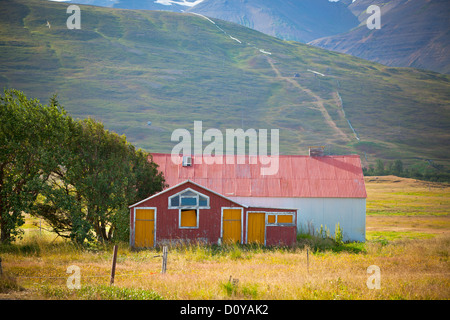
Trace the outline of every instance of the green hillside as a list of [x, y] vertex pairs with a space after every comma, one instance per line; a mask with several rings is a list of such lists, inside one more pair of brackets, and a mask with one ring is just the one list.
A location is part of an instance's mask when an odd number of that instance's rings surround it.
[[280, 129], [280, 152], [286, 154], [307, 154], [308, 145], [325, 145], [327, 154], [358, 153], [371, 162], [377, 158], [402, 159], [407, 163], [417, 159], [432, 159], [445, 165], [449, 159], [450, 89], [450, 76], [414, 69], [388, 67], [347, 55], [331, 52], [295, 42], [286, 42], [238, 25], [214, 19], [215, 24], [199, 15], [151, 11], [139, 11], [81, 6], [81, 30], [69, 30], [66, 26], [68, 4], [34, 0], [1, 1], [0, 8], [0, 87], [21, 89], [28, 96], [46, 102], [52, 94], [57, 93], [61, 104], [75, 117], [83, 118], [91, 116], [104, 122], [106, 127], [126, 136], [130, 142], [151, 152], [170, 152], [176, 143], [169, 140], [175, 128], [186, 128], [192, 132], [194, 120], [203, 120], [203, 129], [250, 128]]

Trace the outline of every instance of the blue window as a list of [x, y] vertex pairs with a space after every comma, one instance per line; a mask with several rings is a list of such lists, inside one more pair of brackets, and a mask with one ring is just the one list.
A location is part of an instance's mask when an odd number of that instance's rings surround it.
[[197, 206], [197, 197], [184, 197], [184, 195], [181, 199], [181, 206]]
[[179, 196], [177, 195], [173, 197], [170, 200], [170, 206], [173, 207], [178, 207], [179, 205]]
[[201, 195], [199, 195], [199, 206], [202, 207], [208, 207], [209, 205], [209, 198], [205, 197]]
[[195, 209], [200, 208], [209, 208], [210, 203], [209, 202], [210, 200], [208, 196], [199, 193], [189, 188], [188, 188], [176, 194], [169, 197], [169, 208], [173, 209], [180, 208], [178, 209], [187, 208]]

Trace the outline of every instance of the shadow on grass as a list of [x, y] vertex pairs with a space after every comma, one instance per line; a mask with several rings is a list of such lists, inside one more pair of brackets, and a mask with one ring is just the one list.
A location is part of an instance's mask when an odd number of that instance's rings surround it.
[[365, 243], [358, 242], [338, 243], [330, 238], [324, 238], [307, 234], [298, 234], [296, 244], [292, 246], [265, 246], [257, 243], [251, 244], [244, 244], [234, 243], [218, 245], [216, 244], [194, 244], [171, 246], [170, 251], [174, 251], [186, 253], [192, 255], [197, 260], [203, 260], [208, 258], [223, 257], [230, 258], [234, 260], [251, 258], [253, 254], [281, 252], [292, 253], [302, 250], [309, 249], [312, 253], [331, 252], [339, 253], [340, 252], [345, 252], [357, 254], [360, 253], [366, 253]]
[[[229, 243], [220, 245], [216, 244], [194, 243], [169, 245], [169, 251], [187, 254], [191, 256], [193, 260], [201, 260], [225, 257], [233, 260], [246, 259], [252, 258], [252, 254], [282, 252], [293, 253], [299, 250], [304, 250], [309, 249], [312, 253], [331, 252], [366, 253], [365, 243], [356, 242], [340, 243], [331, 238], [307, 234], [298, 234], [296, 243], [292, 246], [266, 246], [256, 243], [251, 244]], [[68, 241], [64, 241], [57, 243], [48, 242], [44, 240], [34, 239], [25, 242], [12, 244], [4, 244], [0, 245], [0, 253], [17, 255], [22, 256], [40, 256], [48, 253], [75, 252], [112, 252], [112, 248], [114, 244], [99, 244], [96, 246], [81, 246]], [[129, 248], [128, 243], [119, 243], [120, 249], [136, 252], [149, 250], [158, 253], [162, 253], [162, 246], [144, 249]]]

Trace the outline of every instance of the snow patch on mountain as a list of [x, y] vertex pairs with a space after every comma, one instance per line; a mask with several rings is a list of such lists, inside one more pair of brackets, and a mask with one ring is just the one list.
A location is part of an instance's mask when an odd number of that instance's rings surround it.
[[192, 7], [204, 1], [205, 0], [200, 0], [192, 1], [194, 2], [184, 0], [180, 1], [166, 0], [156, 0], [155, 3], [163, 5], [169, 6], [173, 4], [180, 5], [188, 7]]

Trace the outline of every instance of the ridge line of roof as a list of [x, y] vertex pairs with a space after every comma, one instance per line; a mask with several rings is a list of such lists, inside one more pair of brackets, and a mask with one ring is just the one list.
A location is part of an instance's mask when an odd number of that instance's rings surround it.
[[[360, 156], [356, 154], [350, 154], [348, 155], [327, 155], [319, 156], [299, 155], [276, 155], [278, 157], [297, 157], [314, 158], [335, 157], [356, 157], [360, 158]], [[246, 156], [256, 157], [259, 155], [229, 155], [223, 154], [225, 155], [217, 156], [218, 157], [227, 157]], [[172, 156], [172, 154], [168, 153], [150, 153], [150, 155]], [[194, 157], [196, 156], [209, 157], [217, 157], [215, 156], [197, 154], [193, 154], [190, 156]], [[268, 157], [275, 157], [275, 155], [274, 156], [268, 155]], [[177, 155], [180, 156], [181, 158], [181, 155]]]

